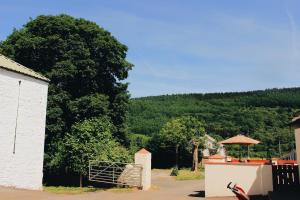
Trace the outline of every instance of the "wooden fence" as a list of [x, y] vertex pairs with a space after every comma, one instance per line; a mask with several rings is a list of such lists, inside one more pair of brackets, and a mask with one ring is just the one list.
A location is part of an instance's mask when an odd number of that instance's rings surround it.
[[273, 191], [292, 190], [294, 190], [298, 188], [299, 186], [299, 175], [298, 166], [292, 165], [274, 165], [272, 166], [273, 182]]

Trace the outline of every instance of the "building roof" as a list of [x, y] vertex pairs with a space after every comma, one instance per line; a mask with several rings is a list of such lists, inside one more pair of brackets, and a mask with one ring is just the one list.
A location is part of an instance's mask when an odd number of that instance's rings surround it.
[[204, 135], [208, 138], [206, 139], [210, 140], [212, 142], [216, 142], [216, 140], [212, 137], [207, 134]]
[[298, 117], [294, 117], [290, 123], [290, 125], [292, 125], [299, 124], [300, 122], [300, 116], [296, 116]]
[[247, 145], [252, 144], [256, 144], [260, 143], [260, 141], [252, 139], [252, 138], [247, 137], [243, 135], [238, 135], [236, 136], [235, 136], [226, 140], [219, 142], [222, 144], [249, 144]]
[[6, 57], [1, 54], [0, 55], [0, 68], [11, 71], [18, 73], [35, 78], [41, 80], [48, 82], [50, 81], [49, 79], [42, 75], [20, 64]]

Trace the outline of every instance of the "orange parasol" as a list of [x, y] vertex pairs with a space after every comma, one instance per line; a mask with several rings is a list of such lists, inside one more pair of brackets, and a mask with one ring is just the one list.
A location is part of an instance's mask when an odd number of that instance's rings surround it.
[[261, 142], [260, 141], [247, 137], [243, 135], [239, 134], [239, 135], [233, 137], [220, 142], [220, 144], [243, 144], [248, 145], [248, 159], [249, 157], [249, 145], [253, 144], [257, 144]]
[[239, 135], [233, 137], [220, 142], [222, 144], [244, 144], [248, 145], [252, 144], [256, 144], [260, 143], [260, 141], [247, 137], [243, 135], [239, 134]]

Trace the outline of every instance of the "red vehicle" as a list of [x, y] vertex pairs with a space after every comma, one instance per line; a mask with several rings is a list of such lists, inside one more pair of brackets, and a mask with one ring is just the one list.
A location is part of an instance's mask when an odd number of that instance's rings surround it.
[[239, 200], [250, 200], [249, 196], [248, 196], [242, 188], [236, 184], [232, 187], [231, 186], [232, 182], [230, 182], [227, 186], [227, 188], [231, 190], [236, 196]]

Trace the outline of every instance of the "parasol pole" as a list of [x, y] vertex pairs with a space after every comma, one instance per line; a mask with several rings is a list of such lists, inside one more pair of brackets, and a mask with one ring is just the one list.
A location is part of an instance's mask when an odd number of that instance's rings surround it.
[[247, 145], [248, 149], [248, 159], [250, 159], [250, 145]]
[[239, 144], [239, 158], [240, 162], [242, 158], [241, 151], [242, 151], [241, 144]]

